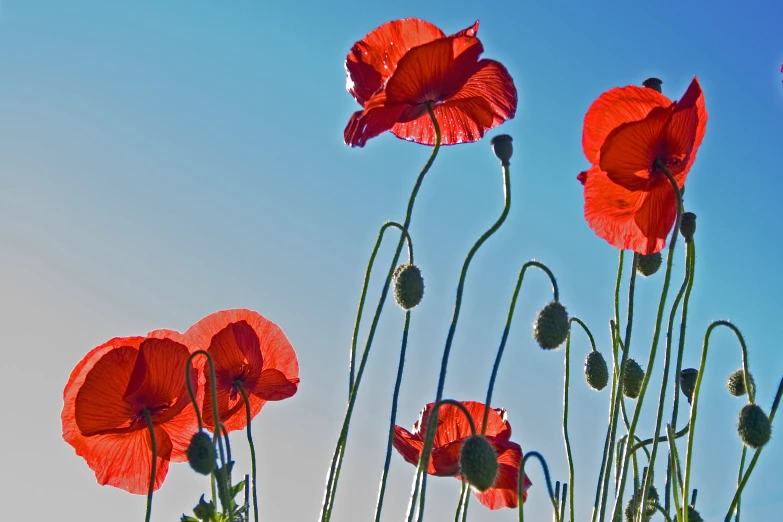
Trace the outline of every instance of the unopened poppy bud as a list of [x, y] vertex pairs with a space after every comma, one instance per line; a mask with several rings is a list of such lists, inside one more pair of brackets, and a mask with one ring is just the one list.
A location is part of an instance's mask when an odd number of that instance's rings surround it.
[[623, 380], [623, 392], [626, 397], [636, 399], [639, 395], [641, 390], [642, 382], [645, 376], [645, 372], [637, 362], [633, 359], [628, 359]]
[[[741, 368], [732, 373], [727, 379], [726, 386], [732, 396], [739, 397], [744, 395], [747, 393], [744, 376], [744, 370]], [[755, 383], [752, 374], [748, 373], [748, 380], [752, 390], [755, 392]]]
[[499, 467], [495, 450], [483, 436], [475, 435], [467, 438], [464, 443], [461, 449], [459, 459], [460, 473], [467, 481], [470, 485], [479, 491], [483, 492], [492, 487], [496, 479]]
[[649, 78], [644, 80], [642, 84], [645, 87], [653, 89], [662, 94], [662, 80], [655, 78]]
[[[645, 522], [651, 519], [656, 512], [656, 505], [659, 501], [659, 495], [656, 488], [652, 485], [650, 485], [647, 493], [643, 518]], [[625, 512], [626, 522], [635, 522], [641, 509], [641, 492], [638, 492], [631, 496], [626, 506]]]
[[696, 230], [696, 221], [697, 215], [691, 212], [684, 212], [681, 218], [680, 228], [680, 232], [686, 242], [690, 242], [692, 240]]
[[554, 349], [558, 347], [566, 340], [569, 330], [569, 320], [567, 312], [564, 306], [558, 301], [552, 301], [545, 306], [538, 314], [534, 327], [534, 337], [542, 349]]
[[584, 369], [587, 384], [596, 391], [602, 390], [608, 384], [608, 370], [606, 362], [601, 353], [597, 351], [591, 351], [586, 357]]
[[513, 153], [512, 137], [505, 134], [501, 134], [492, 138], [491, 143], [494, 153], [498, 159], [500, 159], [502, 165], [505, 166], [509, 165], [509, 161]]
[[694, 507], [689, 505], [688, 508], [688, 521], [691, 522], [704, 522], [698, 511], [696, 511]]
[[642, 275], [644, 277], [648, 277], [656, 273], [660, 269], [662, 262], [662, 256], [659, 252], [647, 255], [643, 255], [639, 254], [638, 256], [636, 269], [638, 274]]
[[199, 431], [192, 437], [186, 453], [191, 468], [197, 472], [204, 475], [208, 475], [215, 469], [217, 456], [211, 439], [209, 435], [203, 431]]
[[692, 368], [682, 369], [680, 376], [680, 388], [687, 399], [689, 404], [691, 403], [696, 381], [698, 376], [698, 370]]
[[420, 269], [416, 265], [408, 264], [401, 264], [395, 270], [393, 278], [394, 292], [395, 299], [398, 305], [405, 310], [410, 310], [419, 304], [423, 296], [424, 290], [424, 284]]
[[755, 449], [762, 447], [768, 442], [771, 436], [771, 424], [769, 418], [757, 404], [746, 404], [740, 412], [737, 427], [739, 435], [743, 443], [748, 447]]

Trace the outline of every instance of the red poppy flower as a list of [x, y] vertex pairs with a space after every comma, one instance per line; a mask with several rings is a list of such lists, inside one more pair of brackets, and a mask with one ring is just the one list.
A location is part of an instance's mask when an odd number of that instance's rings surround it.
[[655, 165], [658, 160], [669, 169], [682, 189], [704, 135], [707, 118], [703, 95], [698, 81], [695, 77], [680, 101], [673, 102], [652, 88], [630, 86], [612, 89], [604, 93], [592, 104], [585, 117], [583, 136], [583, 151], [593, 167], [577, 176], [584, 186], [585, 218], [595, 233], [617, 248], [633, 250], [641, 254], [651, 254], [662, 250], [676, 219], [677, 202], [668, 178]]
[[479, 23], [448, 37], [439, 29], [426, 21], [412, 18], [387, 22], [354, 44], [346, 59], [347, 89], [364, 109], [352, 115], [344, 133], [346, 145], [363, 147], [368, 139], [389, 130], [399, 138], [431, 146], [435, 144], [435, 130], [427, 110], [427, 104], [431, 104], [441, 129], [443, 145], [477, 141], [489, 130], [514, 117], [517, 105], [517, 92], [512, 79], [503, 65], [493, 60], [479, 59], [484, 47], [476, 36]]
[[[157, 454], [154, 490], [161, 486], [168, 470], [169, 461], [181, 462], [186, 460], [185, 452], [191, 437], [197, 430], [196, 413], [190, 404], [185, 381], [185, 368], [190, 354], [185, 346], [169, 339], [130, 337], [113, 339], [95, 348], [82, 359], [72, 372], [63, 392], [64, 405], [61, 416], [63, 437], [87, 462], [101, 485], [111, 485], [134, 494], [146, 494], [149, 488], [152, 450], [145, 410], [149, 412], [153, 422]], [[191, 375], [196, 379], [196, 368]]]
[[[299, 368], [295, 351], [283, 332], [279, 327], [256, 312], [243, 309], [219, 311], [200, 320], [183, 334], [169, 330], [157, 330], [149, 335], [174, 339], [188, 346], [191, 351], [205, 350], [212, 356], [215, 366], [217, 397], [219, 416], [227, 431], [244, 429], [247, 424], [245, 406], [238, 386], [239, 382], [248, 394], [251, 410], [251, 420], [259, 413], [266, 402], [282, 400], [295, 395], [299, 384]], [[209, 372], [204, 370], [201, 381], [204, 391], [202, 414], [204, 424], [214, 432], [214, 423]], [[201, 368], [207, 370], [206, 359], [200, 356], [197, 363]]]
[[[474, 494], [481, 503], [490, 509], [494, 510], [506, 507], [515, 508], [518, 503], [517, 485], [520, 466], [523, 455], [519, 445], [510, 441], [511, 429], [504, 409], [490, 409], [485, 437], [495, 450], [498, 458], [499, 468], [494, 486], [482, 493], [474, 490]], [[437, 426], [427, 470], [428, 474], [439, 476], [452, 476], [461, 480], [459, 473], [459, 454], [465, 439], [471, 436], [470, 426], [463, 412], [454, 405], [444, 404], [439, 408]], [[393, 445], [408, 463], [417, 465], [421, 455], [427, 426], [434, 403], [430, 403], [425, 406], [411, 433], [399, 426], [395, 426]], [[467, 408], [475, 422], [478, 434], [482, 430], [485, 405], [478, 402], [466, 401], [460, 403]], [[533, 484], [525, 474], [523, 503], [527, 496], [526, 490]]]

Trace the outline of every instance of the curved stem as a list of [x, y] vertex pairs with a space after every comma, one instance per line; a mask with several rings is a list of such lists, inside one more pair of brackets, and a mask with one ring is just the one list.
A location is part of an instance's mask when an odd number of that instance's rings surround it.
[[214, 363], [212, 356], [206, 350], [195, 350], [189, 357], [186, 363], [186, 381], [191, 400], [194, 407], [198, 408], [195, 396], [192, 392], [191, 375], [190, 369], [192, 362], [196, 356], [201, 355], [205, 356], [209, 367], [209, 378], [214, 427], [214, 433], [219, 449], [219, 454], [221, 462], [221, 467], [225, 467], [226, 463], [226, 458], [223, 448], [221, 432], [220, 428], [221, 424], [218, 407], [216, 383], [216, 377]]
[[256, 456], [252, 437], [251, 424], [251, 412], [248, 395], [240, 379], [234, 381], [234, 385], [240, 393], [243, 399], [245, 406], [245, 410], [247, 422], [246, 428], [247, 438], [249, 446], [251, 459], [252, 489], [252, 494], [254, 514], [254, 518], [255, 522], [258, 522], [257, 478], [257, 469]]
[[[667, 512], [660, 504], [656, 503], [655, 507], [663, 516], [667, 522], [672, 522], [672, 521]], [[644, 503], [640, 505], [644, 506]]]
[[[653, 443], [653, 438], [649, 438], [644, 440], [640, 440], [631, 447], [631, 453], [633, 453], [639, 449], [642, 449], [646, 446]], [[680, 438], [687, 434], [689, 430], [689, 424], [688, 424], [678, 432], [674, 435], [674, 439]], [[658, 438], [658, 442], [667, 442], [669, 438], [665, 435], [663, 435]], [[649, 454], [648, 459], [649, 461]]]
[[[540, 269], [546, 273], [552, 283], [554, 300], [559, 301], [559, 292], [556, 280], [553, 273], [547, 266], [540, 262], [536, 261], [528, 261], [521, 267], [520, 271], [510, 304], [506, 322], [500, 344], [498, 349], [490, 379], [487, 392], [483, 422], [482, 435], [485, 431], [493, 392], [500, 364], [506, 343], [508, 338], [517, 300], [522, 284], [526, 270], [531, 267], [535, 267]], [[592, 342], [592, 336], [589, 334]]]
[[[461, 308], [464, 286], [468, 269], [471, 261], [478, 250], [501, 226], [505, 221], [509, 213], [511, 201], [510, 182], [510, 169], [508, 165], [503, 165], [504, 197], [504, 205], [502, 213], [495, 223], [480, 237], [470, 250], [463, 264], [458, 285], [453, 316], [445, 344], [436, 394], [435, 403], [439, 403], [442, 397], [450, 352]], [[431, 453], [435, 429], [435, 416], [431, 416], [427, 430], [422, 451], [422, 455], [419, 464], [419, 469], [424, 469]], [[422, 521], [423, 513], [425, 488], [422, 484], [418, 521]]]
[[[397, 262], [406, 236], [402, 234], [389, 269], [369, 331], [367, 340], [351, 391], [346, 413], [328, 476], [320, 518], [322, 522], [329, 522], [331, 515], [343, 456], [350, 422], [361, 379], [368, 357], [370, 349]], [[417, 178], [408, 203], [403, 229], [408, 230], [410, 223], [415, 200], [424, 178], [434, 161], [440, 148], [441, 142], [441, 130], [431, 106], [428, 103], [427, 108], [436, 132], [436, 141], [432, 154]]]
[[556, 522], [559, 522], [559, 517], [557, 501], [555, 494], [553, 490], [548, 467], [544, 458], [539, 452], [531, 451], [526, 454], [522, 460], [518, 476], [518, 481], [519, 515], [519, 522], [524, 522], [524, 502], [522, 502], [522, 497], [523, 493], [522, 488], [524, 484], [525, 470], [525, 466], [529, 458], [534, 457], [538, 460], [542, 468], [544, 475], [548, 494], [554, 509], [555, 517]]
[[143, 412], [147, 425], [150, 436], [150, 440], [152, 452], [151, 468], [150, 477], [150, 481], [147, 498], [145, 522], [150, 522], [152, 502], [156, 476], [157, 454], [156, 440], [154, 430], [154, 426], [150, 412], [146, 407]]
[[356, 356], [357, 344], [359, 330], [373, 265], [387, 228], [394, 227], [400, 230], [404, 240], [407, 241], [409, 263], [413, 265], [413, 247], [411, 238], [407, 229], [395, 221], [391, 221], [384, 224], [380, 229], [376, 243], [372, 251], [365, 274], [364, 281], [357, 313], [351, 344], [349, 370], [349, 396], [354, 383], [355, 360]]

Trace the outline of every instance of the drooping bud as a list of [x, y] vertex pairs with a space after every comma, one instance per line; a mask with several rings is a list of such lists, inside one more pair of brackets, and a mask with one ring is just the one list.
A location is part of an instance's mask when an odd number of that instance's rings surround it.
[[502, 166], [508, 166], [513, 153], [512, 136], [505, 134], [501, 134], [492, 138], [491, 143], [494, 154], [500, 159]]
[[[659, 495], [656, 488], [652, 484], [648, 487], [643, 516], [645, 522], [651, 519], [656, 512], [656, 505], [659, 501]], [[641, 493], [640, 491], [631, 496], [626, 506], [625, 513], [626, 522], [635, 522], [641, 510]]]
[[606, 362], [601, 353], [597, 351], [591, 351], [586, 358], [584, 368], [586, 381], [589, 386], [595, 390], [598, 391], [602, 390], [608, 383], [608, 370]]
[[627, 359], [626, 366], [623, 382], [623, 392], [626, 397], [634, 399], [638, 398], [641, 390], [642, 382], [645, 376], [645, 372], [637, 362], [633, 359]]
[[691, 403], [696, 381], [698, 376], [698, 371], [694, 368], [688, 368], [682, 370], [680, 374], [680, 388], [687, 399], [689, 404]]
[[416, 265], [410, 264], [401, 264], [396, 268], [393, 276], [394, 296], [397, 303], [401, 308], [407, 311], [412, 309], [419, 304], [423, 296], [424, 290], [424, 284], [420, 269]]
[[538, 314], [534, 327], [534, 337], [542, 349], [554, 349], [558, 347], [566, 340], [569, 330], [569, 320], [567, 312], [564, 306], [558, 301], [552, 301], [545, 306]]
[[642, 84], [645, 87], [650, 88], [657, 91], [657, 92], [662, 93], [662, 80], [655, 78], [649, 78], [644, 80]]
[[648, 277], [656, 273], [660, 268], [662, 264], [662, 257], [659, 251], [653, 254], [645, 255], [639, 254], [637, 262], [636, 270], [638, 274], [644, 277]]
[[696, 230], [696, 221], [697, 215], [691, 212], [686, 212], [682, 214], [680, 226], [680, 231], [683, 237], [686, 242], [690, 242], [692, 240]]
[[746, 404], [742, 409], [739, 414], [737, 427], [739, 435], [742, 441], [747, 447], [755, 449], [762, 447], [768, 442], [771, 436], [771, 424], [769, 418], [757, 404]]
[[194, 434], [186, 451], [188, 461], [192, 469], [203, 475], [208, 475], [215, 469], [217, 455], [211, 439], [209, 435], [202, 430]]
[[[744, 370], [741, 368], [732, 373], [728, 378], [726, 382], [726, 386], [731, 395], [738, 397], [745, 395], [747, 391], [745, 384], [744, 374]], [[755, 395], [755, 383], [752, 374], [748, 373], [748, 380], [752, 390]]]
[[496, 453], [485, 437], [478, 435], [473, 435], [466, 439], [460, 451], [459, 462], [460, 473], [467, 481], [470, 485], [479, 491], [483, 492], [492, 487], [496, 479], [499, 467]]

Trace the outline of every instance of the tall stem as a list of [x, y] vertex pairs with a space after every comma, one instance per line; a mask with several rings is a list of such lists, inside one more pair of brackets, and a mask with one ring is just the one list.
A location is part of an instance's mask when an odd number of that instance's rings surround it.
[[536, 458], [541, 465], [544, 475], [548, 494], [554, 510], [555, 521], [559, 522], [559, 517], [557, 496], [553, 490], [548, 466], [544, 458], [539, 452], [531, 451], [524, 455], [521, 463], [518, 478], [518, 494], [519, 502], [518, 506], [519, 522], [524, 522], [524, 502], [522, 502], [522, 497], [523, 493], [522, 488], [524, 484], [525, 468], [527, 461], [531, 458]]
[[152, 452], [150, 479], [146, 507], [145, 522], [150, 522], [152, 503], [156, 474], [157, 456], [156, 437], [155, 439], [154, 426], [150, 412], [146, 407], [143, 412], [147, 425], [150, 436], [150, 440]]
[[252, 496], [255, 522], [258, 522], [257, 478], [257, 469], [256, 456], [252, 437], [251, 424], [251, 410], [248, 395], [240, 379], [234, 382], [234, 384], [239, 391], [242, 397], [244, 402], [247, 422], [246, 429], [247, 438], [249, 446], [251, 459], [252, 489]]

